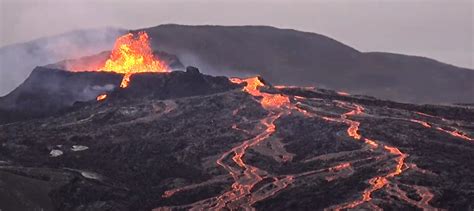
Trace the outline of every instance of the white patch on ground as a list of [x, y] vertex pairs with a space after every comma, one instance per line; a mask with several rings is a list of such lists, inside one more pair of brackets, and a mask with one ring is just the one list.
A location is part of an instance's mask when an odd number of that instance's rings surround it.
[[50, 155], [52, 157], [57, 157], [62, 155], [64, 153], [60, 150], [51, 150]]
[[89, 147], [80, 145], [73, 145], [71, 149], [71, 150], [76, 152], [77, 151], [81, 151], [89, 149]]
[[91, 179], [98, 180], [100, 181], [102, 177], [99, 174], [91, 172], [84, 171], [80, 171], [81, 175], [86, 178]]
[[97, 173], [92, 172], [83, 170], [68, 168], [64, 168], [64, 169], [76, 172], [81, 174], [81, 176], [85, 177], [83, 178], [91, 179], [95, 180], [102, 181], [104, 177]]

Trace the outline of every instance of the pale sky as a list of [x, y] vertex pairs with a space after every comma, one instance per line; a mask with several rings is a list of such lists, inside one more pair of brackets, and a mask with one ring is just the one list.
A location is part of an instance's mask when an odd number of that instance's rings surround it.
[[277, 27], [294, 29], [319, 33], [330, 37], [362, 51], [382, 51], [424, 56], [462, 67], [474, 68], [474, 0], [307, 0], [263, 0], [258, 1], [238, 0], [100, 0], [0, 0], [0, 46], [26, 41], [37, 38], [69, 31], [76, 29], [93, 28], [109, 26], [133, 29], [168, 23], [195, 25], [209, 24], [214, 25], [269, 25]]

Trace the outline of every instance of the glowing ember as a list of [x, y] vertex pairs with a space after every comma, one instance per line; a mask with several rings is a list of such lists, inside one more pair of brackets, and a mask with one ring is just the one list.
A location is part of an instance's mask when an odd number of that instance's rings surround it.
[[366, 139], [364, 139], [366, 144], [367, 144], [373, 148], [377, 148], [378, 146], [378, 144], [373, 140], [365, 138]]
[[346, 96], [350, 96], [350, 94], [346, 92], [339, 91], [335, 93], [339, 94], [337, 95]]
[[102, 94], [98, 96], [97, 95], [97, 99], [96, 97], [97, 101], [101, 101], [106, 99], [107, 97], [107, 95], [106, 94]]
[[343, 169], [348, 168], [351, 166], [351, 163], [346, 163], [348, 162], [344, 163], [343, 163], [336, 166], [332, 167], [329, 168], [330, 171], [339, 171]]
[[451, 135], [452, 136], [466, 140], [470, 141], [474, 141], [474, 139], [467, 136], [461, 133], [457, 130], [451, 131], [444, 129], [440, 127], [435, 128], [440, 131], [442, 131]]
[[427, 128], [431, 128], [431, 125], [430, 125], [426, 122], [420, 120], [410, 119], [411, 122], [414, 122], [419, 124]]
[[129, 73], [125, 74], [121, 82], [120, 86], [121, 88], [125, 88], [128, 87], [128, 86], [130, 82], [130, 78], [132, 74], [133, 73]]
[[120, 88], [126, 88], [129, 84], [131, 75], [135, 73], [152, 72], [168, 72], [168, 66], [163, 62], [154, 57], [153, 52], [150, 46], [148, 35], [144, 32], [139, 32], [136, 38], [131, 32], [118, 38], [117, 38], [110, 56], [101, 69], [102, 71], [113, 72], [124, 74], [124, 77], [121, 83]]

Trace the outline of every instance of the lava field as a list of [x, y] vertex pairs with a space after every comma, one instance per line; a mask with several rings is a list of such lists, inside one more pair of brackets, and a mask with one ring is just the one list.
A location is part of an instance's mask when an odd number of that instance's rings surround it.
[[[99, 100], [93, 99], [76, 102], [77, 98], [71, 97], [72, 92], [64, 89], [81, 90], [88, 86], [120, 83], [120, 76], [114, 73], [96, 72], [74, 73], [45, 68], [37, 69], [24, 84], [16, 90], [15, 99], [5, 98], [1, 102], [14, 103], [16, 109], [1, 106], [0, 141], [0, 180], [4, 184], [0, 190], [0, 204], [4, 210], [269, 210], [348, 210], [352, 209], [389, 210], [473, 210], [474, 203], [474, 108], [465, 106], [421, 105], [399, 103], [311, 87], [296, 87], [274, 86], [260, 77], [240, 78], [213, 77], [202, 74], [195, 68], [188, 67], [186, 71], [159, 73], [139, 73], [131, 75], [129, 87], [106, 90], [107, 97]], [[47, 74], [56, 76], [66, 88], [44, 92], [49, 87], [37, 88], [37, 83]], [[64, 102], [54, 108], [44, 102]], [[14, 114], [26, 114], [17, 120]]]

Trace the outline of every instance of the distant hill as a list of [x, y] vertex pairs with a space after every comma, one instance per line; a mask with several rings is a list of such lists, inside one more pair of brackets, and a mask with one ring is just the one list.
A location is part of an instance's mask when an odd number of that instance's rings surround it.
[[141, 30], [148, 31], [155, 49], [177, 55], [185, 65], [194, 65], [210, 70], [209, 74], [240, 75], [249, 75], [258, 74], [275, 84], [281, 84], [307, 86], [311, 85], [346, 91], [353, 93], [369, 95], [387, 99], [415, 103], [474, 103], [474, 70], [456, 67], [427, 58], [395, 54], [374, 52], [364, 53], [323, 35], [287, 29], [281, 29], [265, 26], [201, 26], [162, 25]]

